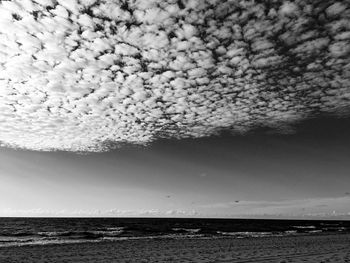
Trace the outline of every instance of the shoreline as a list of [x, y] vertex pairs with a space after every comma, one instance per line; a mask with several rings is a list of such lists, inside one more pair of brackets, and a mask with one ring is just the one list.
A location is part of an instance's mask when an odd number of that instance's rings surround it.
[[202, 239], [206, 240], [215, 239], [249, 239], [281, 237], [298, 237], [309, 236], [332, 235], [338, 235], [349, 234], [350, 236], [350, 231], [343, 231], [324, 232], [316, 230], [318, 231], [302, 232], [290, 231], [286, 231], [278, 233], [268, 232], [229, 232], [226, 234], [221, 233], [221, 235], [199, 234], [167, 234], [161, 235], [139, 236], [120, 236], [99, 238], [81, 239], [40, 239], [34, 240], [36, 239], [29, 238], [30, 241], [25, 240], [13, 241], [0, 241], [0, 248], [20, 247], [33, 246], [45, 246], [66, 245], [90, 243], [103, 243], [116, 242], [144, 240], [178, 240], [191, 239], [196, 240]]
[[350, 262], [350, 233], [345, 233], [333, 234], [301, 235], [293, 236], [250, 238], [237, 239], [228, 237], [199, 239], [184, 238], [180, 239], [134, 239], [113, 241], [80, 243], [62, 244], [30, 245], [15, 247], [0, 247], [0, 262], [9, 263], [22, 262], [73, 262], [179, 262], [235, 262], [239, 263], [250, 262]]

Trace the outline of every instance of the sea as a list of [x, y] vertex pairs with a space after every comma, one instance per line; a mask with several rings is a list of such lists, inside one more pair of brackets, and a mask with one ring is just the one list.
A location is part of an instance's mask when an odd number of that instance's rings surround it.
[[273, 236], [310, 235], [330, 233], [350, 233], [350, 221], [277, 220], [249, 219], [198, 219], [176, 218], [0, 218], [0, 247], [38, 245], [92, 242], [107, 242], [132, 239], [167, 239], [198, 238], [202, 239], [209, 238], [259, 238]]

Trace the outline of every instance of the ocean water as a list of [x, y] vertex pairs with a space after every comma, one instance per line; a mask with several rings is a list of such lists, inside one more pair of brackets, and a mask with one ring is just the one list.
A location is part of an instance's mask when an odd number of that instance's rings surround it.
[[0, 247], [9, 246], [38, 245], [86, 242], [108, 242], [116, 240], [133, 239], [180, 238], [220, 238], [224, 237], [237, 238], [255, 238], [271, 236], [318, 234], [332, 232], [343, 233], [350, 232], [350, 221], [322, 221], [300, 220], [269, 220], [247, 219], [190, 219], [168, 218], [0, 218]]

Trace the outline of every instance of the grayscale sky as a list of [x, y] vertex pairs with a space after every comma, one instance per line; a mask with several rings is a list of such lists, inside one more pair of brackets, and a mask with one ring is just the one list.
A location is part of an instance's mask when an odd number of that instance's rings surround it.
[[350, 2], [334, 0], [257, 1], [189, 0], [82, 1], [74, 0], [28, 0], [24, 1], [0, 1], [0, 216], [142, 216], [221, 217], [330, 218], [350, 218], [350, 118]]
[[146, 147], [127, 145], [119, 149], [103, 153], [79, 154], [67, 152], [39, 152], [5, 149], [1, 149], [0, 186], [0, 215], [37, 216], [174, 216], [253, 217], [341, 217], [348, 216], [350, 200], [350, 119], [322, 118], [307, 121], [296, 126], [293, 133], [281, 135], [269, 130], [257, 130], [244, 135], [234, 135], [226, 134], [203, 139], [163, 140], [153, 143]]

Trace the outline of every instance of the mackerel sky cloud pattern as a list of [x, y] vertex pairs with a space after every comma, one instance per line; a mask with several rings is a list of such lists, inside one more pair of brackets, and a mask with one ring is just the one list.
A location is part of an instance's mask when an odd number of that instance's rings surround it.
[[242, 133], [260, 125], [278, 127], [323, 113], [348, 114], [350, 103], [350, 5], [348, 1], [315, 0], [282, 1], [162, 0], [108, 1], [80, 0], [20, 0], [22, 1], [0, 1], [0, 141], [2, 146], [40, 150], [96, 151], [106, 150], [110, 144], [126, 142], [143, 144], [159, 138], [179, 138], [208, 136], [224, 129]]

